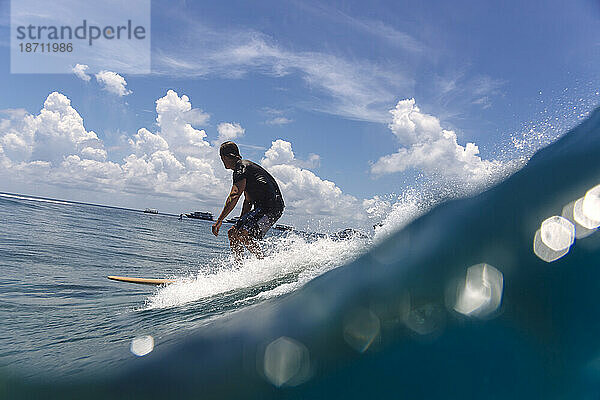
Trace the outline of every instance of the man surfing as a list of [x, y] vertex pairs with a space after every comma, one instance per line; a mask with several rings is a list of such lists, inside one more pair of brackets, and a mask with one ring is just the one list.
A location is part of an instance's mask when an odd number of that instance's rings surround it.
[[259, 243], [266, 233], [281, 216], [285, 205], [279, 188], [274, 178], [261, 166], [251, 161], [242, 159], [237, 145], [230, 140], [220, 145], [220, 156], [225, 168], [233, 171], [233, 185], [220, 215], [212, 227], [213, 234], [217, 237], [223, 221], [235, 207], [243, 192], [244, 196], [241, 217], [228, 231], [231, 249], [238, 263], [242, 261], [244, 247], [258, 258], [263, 258], [263, 253]]

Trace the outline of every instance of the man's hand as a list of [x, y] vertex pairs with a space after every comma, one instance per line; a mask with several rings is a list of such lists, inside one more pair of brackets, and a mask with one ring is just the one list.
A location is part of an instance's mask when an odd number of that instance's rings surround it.
[[222, 222], [223, 221], [219, 220], [217, 222], [212, 225], [212, 233], [217, 237], [219, 233], [220, 228], [222, 224]]
[[246, 183], [246, 178], [245, 178], [233, 184], [232, 188], [228, 197], [226, 201], [223, 209], [217, 221], [212, 227], [212, 233], [216, 236], [218, 236], [219, 230], [223, 221], [235, 207], [242, 193], [244, 192]]

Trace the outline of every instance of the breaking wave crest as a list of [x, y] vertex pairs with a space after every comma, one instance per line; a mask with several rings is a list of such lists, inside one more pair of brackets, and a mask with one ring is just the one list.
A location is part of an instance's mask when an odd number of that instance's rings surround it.
[[215, 260], [215, 266], [208, 265], [196, 275], [178, 279], [175, 283], [161, 288], [146, 301], [146, 309], [173, 307], [209, 298], [214, 299], [233, 292], [238, 292], [232, 298], [235, 303], [243, 303], [275, 296], [291, 292], [318, 276], [330, 270], [346, 264], [368, 250], [370, 239], [364, 237], [352, 236], [343, 240], [330, 237], [313, 238], [294, 233], [278, 237], [274, 236], [267, 239], [265, 245], [267, 256], [263, 259], [248, 258], [238, 267], [234, 267], [233, 257], [226, 257]]

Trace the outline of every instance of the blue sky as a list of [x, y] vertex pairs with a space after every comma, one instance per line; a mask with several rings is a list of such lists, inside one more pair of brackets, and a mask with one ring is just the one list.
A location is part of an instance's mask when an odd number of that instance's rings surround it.
[[[85, 130], [95, 132], [107, 154], [103, 161], [122, 162], [131, 152], [129, 141], [141, 127], [158, 133], [156, 101], [172, 89], [180, 96], [187, 95], [192, 106], [210, 117], [193, 128], [205, 131], [207, 143], [217, 139], [220, 122], [238, 123], [245, 132], [234, 140], [244, 145], [242, 155], [259, 162], [277, 138], [291, 144], [295, 157], [289, 164], [312, 172], [319, 179], [313, 188], [324, 197], [328, 192], [318, 188], [326, 180], [351, 198], [339, 201], [358, 204], [377, 195], [399, 193], [418, 176], [443, 179], [432, 165], [455, 162], [449, 159], [422, 161], [417, 150], [442, 137], [417, 121], [416, 137], [409, 138], [402, 132], [401, 115], [433, 117], [444, 130], [453, 130], [459, 147], [474, 142], [479, 148], [475, 169], [497, 168], [490, 163], [518, 150], [510, 137], [521, 137], [533, 126], [538, 136], [555, 137], [598, 103], [600, 52], [600, 3], [593, 1], [551, 1], [505, 2], [441, 1], [419, 2], [408, 1], [334, 2], [265, 1], [254, 4], [242, 1], [222, 2], [152, 1], [152, 74], [121, 73], [131, 94], [120, 96], [108, 92], [96, 78], [86, 82], [72, 74], [11, 74], [9, 52], [10, 6], [5, 0], [1, 4], [0, 52], [0, 110], [23, 110], [36, 117], [49, 94], [55, 91], [65, 96], [83, 120]], [[0, 191], [13, 191], [142, 208], [150, 203], [167, 212], [203, 208], [216, 212], [222, 199], [218, 190], [213, 199], [192, 193], [177, 196], [178, 187], [136, 192], [120, 183], [117, 190], [128, 194], [118, 197], [106, 178], [91, 186], [66, 188], [57, 183], [35, 182], [24, 175], [6, 174], [0, 178]], [[291, 193], [293, 222], [307, 213], [316, 219], [337, 214], [336, 206], [315, 209], [297, 193]], [[405, 110], [394, 123], [390, 112], [399, 101], [413, 98], [418, 109]], [[87, 72], [92, 76], [99, 71], [91, 64]], [[397, 153], [385, 166], [381, 159]], [[0, 138], [9, 131], [0, 124]], [[15, 122], [10, 129], [21, 129]], [[452, 179], [470, 179], [456, 175]]]

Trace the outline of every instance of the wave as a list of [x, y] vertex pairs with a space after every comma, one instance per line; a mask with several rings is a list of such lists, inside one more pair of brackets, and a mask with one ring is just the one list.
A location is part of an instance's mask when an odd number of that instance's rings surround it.
[[[595, 111], [589, 119], [550, 146], [535, 154], [524, 168], [493, 188], [471, 198], [449, 201], [430, 210], [375, 245], [342, 268], [334, 268], [305, 284], [291, 295], [273, 298], [214, 320], [196, 330], [194, 336], [178, 346], [156, 346], [152, 357], [131, 363], [132, 371], [110, 378], [118, 393], [159, 398], [175, 391], [187, 396], [201, 389], [205, 398], [273, 397], [324, 398], [405, 397], [416, 398], [468, 398], [497, 397], [592, 398], [597, 395], [600, 352], [597, 295], [600, 278], [600, 235], [593, 226], [586, 235], [577, 235], [578, 226], [588, 223], [577, 215], [577, 199], [588, 199], [587, 218], [595, 221], [600, 194], [600, 110]], [[149, 378], [162, 383], [151, 392], [142, 388]], [[237, 273], [243, 276], [261, 271], [259, 264]], [[297, 272], [297, 268], [282, 255], [281, 266]], [[546, 258], [548, 250], [562, 253], [559, 258]], [[322, 261], [331, 266], [338, 263], [328, 255]], [[541, 253], [537, 247], [542, 242], [547, 247]], [[315, 259], [313, 265], [318, 269], [322, 259]]]
[[398, 204], [394, 225], [403, 227], [380, 234], [380, 239], [336, 241], [328, 237], [314, 240], [292, 235], [272, 240], [269, 256], [264, 260], [247, 260], [240, 268], [231, 269], [228, 258], [214, 263], [213, 269], [159, 290], [148, 299], [147, 308], [174, 307], [229, 295], [228, 303], [253, 306], [232, 308], [225, 318], [213, 318], [179, 341], [141, 336], [132, 340], [131, 351], [140, 357], [130, 360], [124, 369], [114, 369], [77, 384], [59, 381], [27, 387], [5, 384], [10, 397], [41, 392], [48, 398], [74, 397], [92, 387], [97, 397], [158, 398], [172, 397], [235, 398], [363, 398], [367, 397], [450, 398], [597, 398], [600, 367], [600, 310], [597, 297], [600, 274], [600, 233], [589, 222], [597, 223], [600, 178], [600, 109], [583, 123], [546, 148], [536, 153], [525, 166], [502, 182], [473, 197], [430, 203], [408, 193]]
[[511, 136], [510, 149], [504, 148], [501, 152], [505, 159], [494, 161], [495, 169], [481, 173], [469, 179], [450, 178], [437, 175], [421, 177], [420, 183], [409, 187], [399, 195], [377, 196], [367, 211], [374, 228], [368, 240], [358, 236], [350, 237], [343, 241], [333, 240], [329, 237], [314, 237], [309, 239], [300, 235], [274, 236], [267, 241], [266, 246], [270, 255], [263, 260], [245, 259], [241, 267], [231, 268], [234, 263], [231, 257], [214, 258], [211, 263], [202, 265], [198, 274], [184, 277], [175, 277], [176, 283], [160, 289], [146, 300], [144, 309], [176, 307], [217, 297], [227, 294], [229, 300], [235, 302], [228, 309], [293, 292], [308, 282], [333, 269], [347, 264], [397, 232], [438, 205], [447, 201], [476, 195], [506, 179], [525, 166], [536, 150], [553, 142], [559, 138], [559, 134], [548, 127], [541, 129], [537, 127]]
[[209, 298], [214, 301], [217, 296], [234, 293], [232, 300], [235, 304], [247, 303], [291, 292], [318, 276], [334, 268], [345, 265], [365, 252], [368, 247], [369, 240], [362, 237], [351, 237], [346, 240], [338, 240], [330, 237], [310, 238], [292, 232], [282, 236], [269, 237], [264, 245], [267, 256], [263, 259], [248, 258], [238, 267], [233, 267], [235, 263], [232, 256], [214, 259], [212, 264], [204, 265], [198, 275], [178, 278], [176, 282], [160, 289], [146, 301], [145, 309], [174, 307]]

